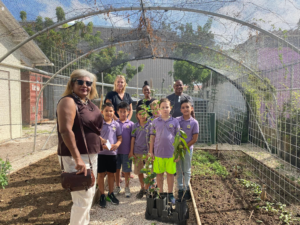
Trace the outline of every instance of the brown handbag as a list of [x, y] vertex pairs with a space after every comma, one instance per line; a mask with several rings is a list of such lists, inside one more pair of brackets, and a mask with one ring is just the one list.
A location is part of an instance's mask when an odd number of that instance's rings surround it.
[[86, 191], [90, 188], [94, 186], [95, 181], [95, 177], [93, 173], [91, 160], [90, 159], [89, 153], [84, 132], [81, 119], [77, 106], [76, 107], [76, 113], [79, 121], [80, 127], [89, 159], [90, 169], [87, 169], [87, 176], [84, 176], [84, 174], [75, 174], [78, 172], [67, 173], [69, 172], [64, 172], [63, 162], [61, 156], [61, 170], [62, 168], [61, 179], [62, 187], [67, 190], [71, 192], [76, 191], [86, 190]]

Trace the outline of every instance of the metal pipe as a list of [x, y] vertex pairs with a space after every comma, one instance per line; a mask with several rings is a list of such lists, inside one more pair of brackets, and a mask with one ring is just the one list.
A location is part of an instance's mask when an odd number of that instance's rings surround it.
[[36, 37], [52, 29], [69, 22], [78, 20], [83, 18], [92, 16], [100, 14], [105, 14], [111, 12], [129, 11], [136, 10], [160, 10], [164, 11], [169, 10], [178, 11], [191, 12], [208, 15], [214, 16], [228, 20], [230, 20], [240, 24], [244, 25], [268, 35], [269, 36], [277, 40], [279, 40], [288, 45], [286, 46], [291, 48], [299, 53], [300, 51], [297, 47], [276, 35], [261, 28], [254, 25], [238, 19], [225, 15], [208, 11], [196, 9], [183, 8], [171, 7], [145, 7], [147, 8], [139, 7], [123, 7], [119, 8], [111, 8], [102, 10], [98, 10], [91, 12], [82, 14], [65, 20], [52, 25], [36, 33], [17, 45], [6, 53], [0, 58], [0, 63], [12, 53], [28, 42], [32, 40]]
[[[38, 103], [42, 92], [45, 88], [58, 74], [59, 73], [69, 66], [75, 62], [76, 62], [82, 58], [83, 58], [89, 55], [93, 52], [101, 51], [103, 49], [107, 48], [107, 46], [105, 46], [93, 50], [89, 52], [84, 54], [73, 60], [68, 63], [56, 72], [45, 84], [41, 89], [37, 98], [36, 104], [35, 119], [35, 125], [34, 136], [34, 140], [33, 151], [35, 151], [36, 145], [36, 141], [37, 123], [37, 117]], [[135, 42], [137, 41], [128, 41], [124, 44]], [[110, 46], [114, 46], [114, 45], [110, 45]], [[119, 45], [117, 44], [119, 43], [115, 44], [116, 45]]]

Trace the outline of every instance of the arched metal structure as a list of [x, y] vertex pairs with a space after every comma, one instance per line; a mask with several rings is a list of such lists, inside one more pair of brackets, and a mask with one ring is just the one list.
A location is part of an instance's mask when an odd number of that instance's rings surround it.
[[214, 16], [235, 22], [246, 26], [263, 33], [275, 39], [279, 40], [283, 43], [287, 44], [287, 46], [294, 50], [298, 52], [300, 52], [300, 51], [297, 47], [278, 36], [263, 29], [247, 22], [238, 19], [225, 15], [208, 11], [203, 10], [183, 8], [171, 7], [124, 7], [120, 8], [113, 8], [102, 10], [92, 12], [84, 14], [79, 15], [65, 20], [52, 25], [36, 33], [20, 43], [10, 50], [4, 55], [0, 58], [0, 63], [12, 53], [31, 40], [32, 40], [41, 34], [66, 23], [84, 18], [96, 15], [112, 12], [130, 11], [135, 10], [159, 10], [166, 11], [171, 10], [178, 11], [191, 12], [208, 15]]
[[[39, 101], [40, 98], [42, 93], [45, 88], [59, 73], [72, 64], [94, 52], [98, 52], [104, 49], [115, 46], [122, 45], [122, 46], [131, 44], [136, 43], [140, 43], [144, 40], [133, 40], [135, 41], [131, 41], [121, 42], [111, 45], [101, 47], [93, 50], [80, 56], [77, 58], [69, 62], [59, 70], [44, 84], [39, 93], [37, 99], [36, 103], [35, 118], [35, 126], [34, 137], [36, 141], [37, 124]], [[256, 73], [256, 72], [252, 70], [247, 66], [242, 63], [241, 63], [229, 56], [223, 53], [210, 48], [192, 44], [187, 44], [187, 45], [202, 49], [204, 48], [217, 54], [223, 55], [224, 56], [235, 62], [236, 64], [240, 65], [246, 69], [252, 74], [262, 81], [264, 80]], [[161, 56], [163, 57], [155, 57], [158, 58], [167, 59], [182, 60], [198, 64], [220, 74], [220, 72], [219, 72], [214, 68], [208, 65], [204, 65], [199, 62], [196, 62], [181, 58], [171, 57], [165, 57]], [[269, 152], [271, 151], [267, 142], [267, 141], [257, 120], [256, 119], [256, 124], [258, 127], [266, 145]], [[124, 62], [127, 62], [135, 60], [148, 59], [153, 57], [152, 55], [144, 57], [131, 59], [129, 59], [118, 63], [120, 64]], [[245, 100], [252, 114], [254, 115], [250, 106], [248, 102]], [[277, 102], [276, 98], [274, 94], [272, 94], [276, 105], [277, 107]], [[220, 75], [222, 75], [226, 77], [226, 79], [231, 80], [223, 74]], [[33, 149], [35, 152], [35, 143]], [[175, 43], [178, 44], [186, 44], [184, 43]], [[240, 87], [238, 90], [241, 91]], [[118, 66], [116, 65], [118, 64], [114, 65], [112, 66]], [[104, 70], [106, 69], [105, 67]]]

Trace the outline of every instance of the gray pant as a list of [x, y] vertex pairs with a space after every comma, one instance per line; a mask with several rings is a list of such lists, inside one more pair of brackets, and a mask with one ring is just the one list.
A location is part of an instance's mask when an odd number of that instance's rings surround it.
[[193, 149], [190, 149], [190, 153], [187, 152], [189, 151], [186, 151], [185, 156], [185, 158], [180, 160], [176, 163], [176, 173], [178, 190], [189, 190], [189, 186], [191, 175], [191, 163], [193, 151]]

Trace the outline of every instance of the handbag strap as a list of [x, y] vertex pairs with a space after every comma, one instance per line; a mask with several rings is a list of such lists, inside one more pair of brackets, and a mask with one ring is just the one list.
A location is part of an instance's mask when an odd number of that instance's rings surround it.
[[81, 131], [83, 139], [84, 139], [85, 146], [87, 151], [90, 165], [91, 172], [92, 170], [92, 165], [89, 154], [88, 147], [87, 145], [85, 136], [82, 123], [81, 117], [79, 113], [77, 105], [76, 106], [76, 111], [78, 118]]
[[[76, 111], [76, 112], [80, 127], [80, 128], [82, 135], [85, 145], [88, 155], [89, 161], [91, 171], [92, 173], [92, 165], [89, 154], [88, 147], [86, 141], [85, 135], [84, 132], [81, 118], [80, 114], [78, 110], [77, 104], [76, 104], [75, 99], [74, 101], [76, 105]], [[62, 159], [62, 155], [60, 158], [61, 158], [61, 169], [64, 173], [64, 168]], [[61, 153], [61, 147], [60, 149], [60, 155]]]

